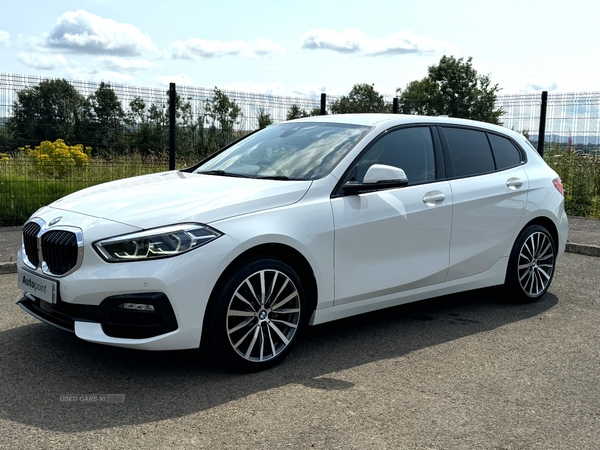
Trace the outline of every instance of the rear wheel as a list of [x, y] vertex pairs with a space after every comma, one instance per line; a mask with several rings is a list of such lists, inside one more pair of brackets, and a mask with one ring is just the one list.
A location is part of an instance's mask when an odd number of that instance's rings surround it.
[[280, 260], [266, 257], [252, 260], [233, 272], [211, 301], [206, 321], [210, 350], [214, 356], [229, 368], [239, 371], [253, 371], [262, 370], [272, 366], [281, 360], [289, 353], [303, 326], [307, 312], [304, 292], [300, 278], [292, 268]]
[[556, 260], [556, 248], [553, 238], [546, 228], [540, 225], [531, 225], [524, 230], [516, 241], [510, 256], [506, 284], [510, 293], [514, 295], [514, 300], [522, 302], [533, 302], [542, 297], [548, 290], [554, 273]]

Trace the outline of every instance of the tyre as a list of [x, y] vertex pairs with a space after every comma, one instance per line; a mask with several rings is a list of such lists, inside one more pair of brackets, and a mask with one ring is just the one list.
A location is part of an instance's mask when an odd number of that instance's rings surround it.
[[542, 225], [531, 225], [522, 232], [517, 239], [511, 253], [506, 280], [506, 286], [515, 301], [526, 303], [538, 300], [546, 293], [550, 285], [555, 271], [556, 255], [556, 246], [550, 233]]
[[304, 292], [300, 278], [292, 268], [280, 260], [268, 257], [261, 257], [252, 260], [234, 270], [214, 292], [207, 310], [206, 324], [209, 349], [213, 356], [227, 367], [236, 371], [250, 372], [269, 368], [285, 358], [297, 340], [305, 324], [308, 314]]

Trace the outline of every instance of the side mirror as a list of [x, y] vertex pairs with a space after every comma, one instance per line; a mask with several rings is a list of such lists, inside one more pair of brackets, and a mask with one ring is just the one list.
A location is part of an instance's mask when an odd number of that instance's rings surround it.
[[396, 167], [378, 164], [374, 164], [367, 170], [362, 183], [352, 182], [348, 182], [343, 186], [343, 190], [347, 193], [356, 194], [380, 190], [408, 186], [408, 179], [405, 173], [402, 169]]

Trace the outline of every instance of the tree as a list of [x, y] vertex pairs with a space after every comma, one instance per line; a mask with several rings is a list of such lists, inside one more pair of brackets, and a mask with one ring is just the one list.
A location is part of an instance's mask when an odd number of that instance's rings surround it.
[[123, 131], [123, 120], [125, 115], [120, 102], [116, 94], [109, 84], [101, 82], [97, 90], [89, 98], [89, 102], [91, 110], [92, 116], [91, 132], [89, 137], [98, 153], [120, 153], [124, 150]]
[[0, 154], [7, 153], [16, 153], [17, 147], [18, 147], [15, 143], [15, 139], [14, 135], [5, 124], [0, 124]]
[[36, 144], [46, 140], [51, 141], [62, 139], [69, 143], [77, 141], [82, 142], [85, 138], [85, 129], [90, 119], [89, 115], [90, 109], [88, 101], [69, 83], [63, 79], [43, 80], [39, 85], [23, 89], [17, 93], [17, 98], [13, 104], [13, 116], [7, 121], [7, 126], [17, 139], [19, 145], [35, 143]]
[[[158, 154], [162, 153], [165, 154], [168, 148], [168, 129], [169, 121], [168, 106], [163, 103], [157, 104], [153, 102], [148, 109], [148, 121], [150, 134], [149, 136], [150, 150]], [[169, 99], [167, 94], [167, 103]]]
[[126, 115], [126, 123], [129, 125], [139, 125], [147, 122], [147, 119], [145, 111], [146, 105], [142, 97], [136, 96], [129, 104], [129, 110]]
[[243, 115], [240, 107], [223, 92], [215, 86], [213, 98], [206, 100], [205, 106], [206, 118], [209, 123], [208, 135], [209, 145], [215, 146], [210, 150], [216, 150], [231, 142], [234, 138], [234, 127], [239, 121]]
[[[126, 115], [126, 120], [129, 130], [129, 146], [139, 151], [145, 156], [166, 154], [168, 147], [170, 111], [171, 101], [170, 92], [168, 89], [165, 93], [164, 101], [153, 102], [148, 109], [142, 97], [135, 97], [129, 104], [129, 110]], [[196, 136], [198, 130], [203, 131], [203, 120], [195, 121], [192, 106], [188, 98], [185, 102], [177, 92], [174, 99], [175, 117], [175, 128], [178, 156], [191, 157], [195, 152], [202, 153], [202, 140], [197, 141]]]
[[292, 104], [288, 110], [286, 116], [286, 120], [291, 120], [306, 117], [310, 116], [309, 115], [306, 111], [307, 110], [302, 109], [296, 104]]
[[391, 105], [384, 100], [383, 96], [376, 91], [372, 85], [365, 84], [355, 84], [349, 94], [333, 102], [331, 109], [331, 113], [336, 114], [361, 113], [377, 113], [392, 112]]
[[261, 107], [257, 111], [257, 115], [258, 129], [263, 128], [273, 123], [273, 121], [271, 118], [270, 113], [267, 113], [265, 109]]
[[129, 109], [125, 116], [125, 122], [128, 128], [127, 139], [127, 144], [129, 148], [137, 150], [146, 155], [151, 149], [151, 128], [148, 119], [148, 115], [146, 111], [146, 105], [144, 101], [140, 96], [136, 96], [129, 104]]
[[177, 152], [180, 156], [184, 155], [188, 157], [196, 156], [193, 154], [196, 150], [196, 134], [199, 124], [194, 118], [192, 105], [189, 100], [180, 105], [180, 119], [176, 125]]
[[463, 58], [456, 59], [452, 56], [443, 56], [438, 65], [433, 65], [428, 68], [428, 75], [423, 79], [410, 82], [404, 90], [398, 89], [397, 93], [399, 100], [401, 113], [437, 116], [444, 115], [451, 117], [463, 118], [501, 124], [500, 117], [505, 113], [501, 108], [495, 109], [495, 104], [499, 90], [498, 84], [492, 85], [489, 75], [479, 75], [472, 65], [472, 60], [470, 56], [465, 62]]
[[[321, 114], [321, 109], [320, 107], [316, 107], [312, 109], [309, 114], [311, 117], [316, 116], [320, 116]], [[327, 112], [325, 112], [325, 115], [327, 115]]]

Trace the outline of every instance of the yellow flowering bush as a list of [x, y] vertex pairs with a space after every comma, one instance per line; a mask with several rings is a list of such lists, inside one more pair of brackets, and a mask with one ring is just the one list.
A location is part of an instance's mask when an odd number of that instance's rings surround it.
[[35, 169], [48, 176], [54, 178], [62, 178], [71, 174], [75, 169], [86, 168], [91, 154], [91, 147], [85, 147], [81, 144], [69, 146], [61, 139], [57, 139], [55, 142], [45, 141], [31, 149], [29, 145], [18, 149], [25, 152], [33, 164]]
[[5, 153], [0, 153], [0, 163], [5, 163], [9, 161], [10, 161], [10, 157]]

